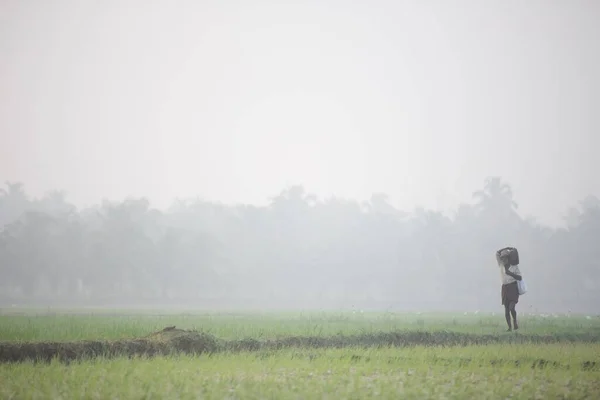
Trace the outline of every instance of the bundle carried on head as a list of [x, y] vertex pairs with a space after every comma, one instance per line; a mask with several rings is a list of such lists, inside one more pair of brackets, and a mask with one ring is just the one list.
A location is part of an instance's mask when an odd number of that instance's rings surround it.
[[503, 249], [500, 253], [500, 258], [504, 260], [504, 259], [508, 260], [509, 264], [513, 266], [519, 265], [519, 254], [517, 249], [516, 248], [508, 247], [510, 248]]

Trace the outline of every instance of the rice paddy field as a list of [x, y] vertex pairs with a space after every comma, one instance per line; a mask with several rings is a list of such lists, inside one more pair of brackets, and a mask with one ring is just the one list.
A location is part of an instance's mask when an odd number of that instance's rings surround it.
[[213, 313], [106, 310], [0, 310], [0, 399], [363, 399], [367, 398], [446, 399], [600, 399], [600, 318], [596, 316], [542, 315], [522, 315], [518, 332], [506, 332], [503, 315], [474, 313], [458, 314], [370, 312]]

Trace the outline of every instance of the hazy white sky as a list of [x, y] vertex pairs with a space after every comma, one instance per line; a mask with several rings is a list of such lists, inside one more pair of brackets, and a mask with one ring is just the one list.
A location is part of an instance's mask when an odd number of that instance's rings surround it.
[[66, 189], [70, 200], [78, 205], [94, 204], [106, 197], [146, 196], [158, 207], [168, 206], [175, 197], [201, 196], [213, 200], [262, 204], [289, 184], [301, 184], [321, 198], [332, 194], [363, 200], [375, 192], [386, 192], [395, 206], [409, 210], [416, 206], [449, 209], [470, 198], [489, 175], [499, 175], [512, 184], [522, 215], [533, 214], [545, 223], [558, 223], [567, 208], [589, 194], [600, 195], [599, 161], [595, 160], [600, 143], [600, 0], [424, 1], [168, 1], [0, 0], [0, 180], [23, 181], [29, 193], [38, 196], [51, 189]]

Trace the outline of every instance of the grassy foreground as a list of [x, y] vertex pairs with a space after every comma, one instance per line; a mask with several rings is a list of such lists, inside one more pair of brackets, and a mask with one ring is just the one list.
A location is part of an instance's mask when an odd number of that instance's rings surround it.
[[[5, 399], [153, 399], [242, 399], [321, 399], [403, 398], [486, 399], [508, 398], [537, 399], [600, 399], [600, 319], [582, 317], [522, 316], [520, 333], [504, 333], [503, 316], [370, 313], [324, 313], [162, 315], [110, 315], [98, 313], [88, 315], [32, 313], [0, 316], [0, 341], [7, 345], [22, 345], [47, 341], [112, 340], [142, 337], [169, 325], [206, 332], [226, 344], [245, 343], [287, 344], [251, 347], [222, 346], [220, 351], [194, 355], [170, 355], [152, 358], [119, 356], [109, 359], [101, 356], [68, 364], [55, 361], [48, 363], [21, 362], [0, 364], [0, 398]], [[413, 338], [415, 342], [405, 347], [405, 338]], [[490, 344], [464, 345], [476, 341]]]
[[[591, 352], [600, 353], [599, 345], [549, 345], [520, 347], [502, 346], [476, 346], [468, 348], [455, 348], [325, 349], [314, 351], [299, 349], [274, 352], [242, 353], [192, 357], [168, 357], [149, 360], [137, 359], [98, 360], [66, 365], [59, 363], [33, 365], [28, 363], [0, 366], [0, 397], [4, 399], [93, 399], [200, 399], [309, 399], [359, 399], [372, 397], [418, 399], [440, 398], [451, 399], [498, 399], [511, 398], [534, 399], [593, 399], [600, 393], [600, 371], [585, 369], [581, 361], [589, 358]], [[547, 366], [532, 367], [540, 358], [548, 361]]]

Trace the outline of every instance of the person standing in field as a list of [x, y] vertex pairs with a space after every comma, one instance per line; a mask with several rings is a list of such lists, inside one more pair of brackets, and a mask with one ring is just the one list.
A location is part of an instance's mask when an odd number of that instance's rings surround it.
[[[502, 283], [501, 292], [502, 305], [505, 307], [505, 316], [508, 327], [508, 331], [512, 331], [513, 327], [516, 331], [518, 328], [516, 306], [519, 300], [519, 293], [517, 281], [521, 281], [522, 277], [519, 268], [519, 259], [517, 250], [511, 247], [507, 247], [496, 251], [496, 259], [500, 270]], [[511, 315], [513, 324], [511, 326]]]

